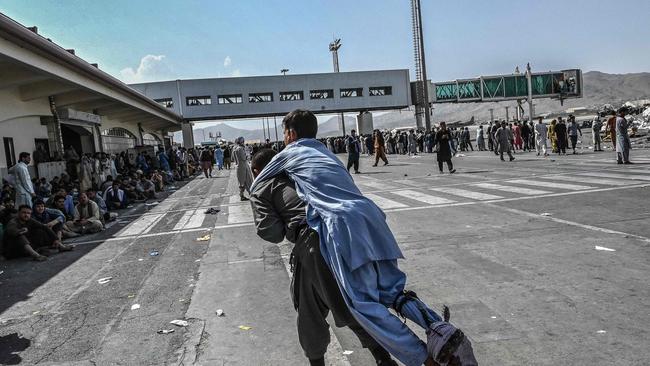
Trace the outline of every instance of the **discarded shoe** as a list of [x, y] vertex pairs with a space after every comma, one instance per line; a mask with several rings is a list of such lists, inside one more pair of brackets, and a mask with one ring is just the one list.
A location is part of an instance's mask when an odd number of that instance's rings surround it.
[[204, 212], [206, 213], [204, 214], [211, 214], [213, 215], [219, 213], [220, 211], [219, 209], [211, 208], [210, 208]]

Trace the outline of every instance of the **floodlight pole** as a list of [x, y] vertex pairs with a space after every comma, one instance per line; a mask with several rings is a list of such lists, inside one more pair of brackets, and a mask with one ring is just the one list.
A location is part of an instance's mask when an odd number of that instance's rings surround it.
[[421, 8], [420, 0], [411, 0], [414, 44], [416, 73], [416, 98], [417, 102], [416, 107], [416, 120], [418, 123], [418, 127], [421, 127], [421, 116], [417, 116], [418, 112], [423, 113], [425, 118], [425, 127], [426, 131], [431, 131], [431, 108], [429, 102], [428, 83], [426, 69], [426, 63], [424, 47]]
[[[339, 73], [339, 68], [338, 51], [342, 45], [339, 38], [329, 44], [329, 49], [331, 53], [332, 51], [334, 73]], [[342, 131], [343, 136], [346, 135], [344, 115], [343, 113], [340, 113], [338, 117], [339, 119], [339, 127]]]

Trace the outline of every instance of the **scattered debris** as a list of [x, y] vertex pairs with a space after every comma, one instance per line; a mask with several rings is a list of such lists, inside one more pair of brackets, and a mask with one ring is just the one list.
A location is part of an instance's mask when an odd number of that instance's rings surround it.
[[252, 328], [253, 327], [242, 325], [241, 324], [238, 328], [241, 330], [251, 330]]
[[204, 214], [210, 214], [214, 215], [219, 213], [221, 210], [214, 208], [210, 208], [204, 212], [206, 213]]
[[153, 250], [148, 254], [151, 256], [157, 256], [159, 255], [159, 251], [155, 250]]
[[195, 287], [195, 284], [190, 284], [189, 287]]
[[407, 177], [408, 175], [409, 174], [404, 174], [404, 177]]
[[604, 334], [607, 332], [604, 330], [599, 330], [595, 333], [600, 334]]
[[31, 314], [33, 315], [37, 315], [41, 312], [39, 311], [35, 311]]
[[102, 278], [98, 279], [98, 283], [101, 284], [105, 284], [111, 281], [112, 279], [112, 277], [104, 277], [106, 278]]
[[617, 250], [609, 248], [600, 246], [595, 246], [595, 250], [602, 251], [614, 252]]
[[491, 316], [491, 319], [497, 319], [497, 317], [495, 316]]
[[178, 319], [170, 321], [170, 325], [171, 324], [181, 327], [186, 327], [190, 324], [188, 322], [184, 320], [179, 320]]
[[134, 294], [131, 294], [127, 295], [127, 298], [133, 298], [136, 296]]
[[550, 213], [548, 213], [544, 212], [546, 213], [542, 213], [539, 215], [544, 216], [552, 216], [552, 214]]
[[211, 235], [209, 234], [207, 234], [202, 237], [197, 238], [196, 240], [199, 241], [209, 241], [211, 237]]
[[348, 350], [344, 350], [343, 353], [343, 355], [349, 355], [353, 353], [355, 351]]
[[157, 331], [158, 334], [167, 334], [175, 332], [175, 330], [173, 329], [162, 329]]
[[131, 310], [136, 310], [140, 308], [140, 305], [138, 304], [134, 304], [131, 306]]
[[195, 262], [199, 262], [202, 260], [200, 259], [196, 259]]
[[149, 203], [145, 203], [146, 206], [152, 206], [157, 205], [160, 203], [157, 201], [156, 201]]
[[138, 261], [143, 261], [144, 259], [143, 258], [139, 258]]
[[225, 311], [224, 313], [223, 309], [217, 309], [216, 311], [216, 315], [219, 317], [224, 317], [225, 315]]

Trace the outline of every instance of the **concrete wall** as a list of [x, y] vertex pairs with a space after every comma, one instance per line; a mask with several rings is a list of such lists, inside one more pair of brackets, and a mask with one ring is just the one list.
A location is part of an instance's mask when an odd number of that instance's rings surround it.
[[[409, 74], [408, 70], [382, 70], [373, 71], [293, 75], [185, 80], [136, 84], [131, 86], [153, 99], [172, 98], [174, 111], [189, 120], [198, 120], [214, 118], [230, 118], [279, 115], [283, 115], [297, 108], [308, 109], [316, 113], [327, 113], [341, 111], [351, 111], [393, 109], [406, 107], [411, 104]], [[186, 106], [186, 98], [193, 96], [211, 96], [212, 105]], [[273, 102], [249, 103], [248, 94], [273, 92]], [[280, 101], [280, 91], [303, 91], [304, 99], [296, 101]], [[218, 95], [242, 94], [242, 104], [218, 104]], [[331, 88], [334, 92], [334, 99], [310, 99], [310, 90], [321, 90]], [[363, 88], [363, 97], [340, 98], [341, 88]], [[369, 96], [369, 87], [391, 86], [393, 94], [385, 96]]]

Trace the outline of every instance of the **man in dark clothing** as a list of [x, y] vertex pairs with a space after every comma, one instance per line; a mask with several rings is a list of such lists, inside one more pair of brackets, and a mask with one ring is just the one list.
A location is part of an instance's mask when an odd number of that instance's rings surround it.
[[450, 144], [451, 136], [450, 130], [447, 129], [445, 122], [440, 122], [440, 130], [436, 134], [436, 140], [437, 142], [436, 149], [438, 165], [440, 173], [443, 173], [443, 163], [446, 163], [450, 174], [454, 174], [456, 170], [453, 168], [453, 164], [451, 160], [452, 156], [451, 148]]
[[351, 135], [346, 138], [346, 144], [348, 155], [347, 170], [349, 171], [351, 167], [355, 167], [354, 168], [355, 175], [360, 173], [359, 168], [360, 150], [361, 148], [358, 136], [356, 135], [356, 131], [351, 129]]
[[[285, 238], [295, 244], [291, 254], [291, 266], [293, 274], [292, 285], [292, 298], [298, 314], [297, 326], [300, 343], [311, 365], [325, 365], [324, 356], [330, 341], [329, 326], [326, 320], [327, 313], [331, 310], [337, 327], [347, 326], [357, 335], [363, 347], [369, 349], [376, 361], [377, 365], [397, 365], [388, 352], [381, 346], [359, 325], [350, 312], [343, 298], [337, 283], [321, 254], [319, 234], [307, 225], [305, 204], [297, 195], [294, 184], [286, 175], [282, 174], [260, 183], [250, 196], [258, 236], [269, 242], [279, 243]], [[263, 149], [253, 157], [251, 166], [254, 176], [258, 175], [276, 153], [270, 149]]]
[[32, 210], [28, 205], [21, 205], [18, 210], [18, 216], [10, 221], [7, 226], [4, 236], [4, 242], [3, 253], [5, 257], [9, 259], [24, 256], [30, 256], [37, 261], [43, 261], [48, 258], [40, 253], [47, 248], [58, 249], [60, 252], [73, 250], [72, 246], [62, 244], [57, 235], [47, 226], [31, 218]]
[[128, 203], [128, 199], [126, 194], [120, 187], [120, 182], [114, 181], [111, 187], [108, 188], [105, 195], [106, 195], [105, 200], [109, 210], [123, 209], [127, 207]]
[[558, 124], [555, 127], [555, 133], [557, 141], [558, 153], [566, 155], [566, 149], [568, 141], [567, 128], [564, 121], [560, 116]]

